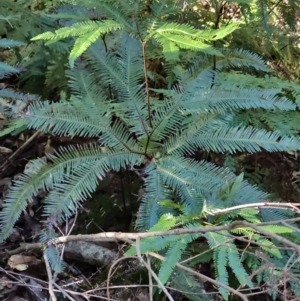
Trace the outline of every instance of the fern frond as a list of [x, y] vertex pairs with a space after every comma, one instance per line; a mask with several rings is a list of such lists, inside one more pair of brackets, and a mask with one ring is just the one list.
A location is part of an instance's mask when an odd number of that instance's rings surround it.
[[229, 204], [227, 205], [233, 206], [258, 202], [262, 201], [268, 198], [269, 197], [268, 193], [259, 190], [257, 186], [251, 185], [246, 181], [243, 181], [241, 184], [240, 189], [232, 196], [227, 200]]
[[162, 46], [164, 50], [165, 50], [167, 54], [169, 53], [171, 54], [167, 56], [169, 57], [172, 53], [177, 51], [178, 47], [184, 49], [188, 49], [196, 51], [198, 51], [211, 55], [223, 56], [221, 52], [208, 44], [206, 44], [200, 41], [191, 39], [191, 38], [179, 35], [177, 35], [170, 33], [160, 33], [153, 36]]
[[102, 145], [106, 146], [106, 145], [118, 150], [123, 150], [125, 149], [134, 153], [136, 153], [143, 154], [143, 150], [140, 146], [132, 136], [132, 134], [122, 122], [116, 122], [115, 124], [110, 127], [108, 127], [102, 131], [101, 139]]
[[159, 272], [158, 276], [162, 283], [163, 285], [167, 282], [171, 275], [176, 265], [180, 260], [181, 256], [185, 249], [187, 245], [187, 241], [185, 239], [181, 239], [183, 240], [178, 241], [171, 246], [168, 250], [165, 255], [165, 259], [162, 263]]
[[[55, 188], [46, 198], [47, 205], [44, 210], [44, 211], [47, 216], [56, 215], [59, 222], [70, 216], [79, 209], [80, 203], [90, 197], [97, 187], [99, 180], [103, 178], [111, 168], [112, 169], [118, 172], [121, 167], [129, 165], [131, 166], [140, 165], [142, 162], [143, 157], [130, 152], [130, 153], [107, 150], [103, 151], [98, 148], [91, 148], [88, 150], [78, 148], [75, 155], [80, 157], [82, 160], [80, 165], [74, 170], [69, 170], [69, 174], [65, 176], [63, 183], [56, 183]], [[71, 152], [65, 151], [63, 155], [68, 161], [74, 159], [74, 151], [70, 148]], [[90, 156], [83, 157], [82, 155], [87, 154], [88, 152]]]
[[27, 115], [28, 121], [28, 126], [31, 128], [38, 129], [45, 132], [51, 132], [60, 135], [75, 135], [92, 137], [99, 136], [102, 131], [106, 129], [109, 123], [109, 118], [106, 116], [101, 116], [96, 120], [89, 117], [91, 116], [84, 115], [82, 109], [83, 105], [73, 96], [70, 104], [64, 103], [58, 103], [52, 104], [46, 101], [42, 102], [35, 102], [29, 106], [29, 114]]
[[197, 38], [199, 34], [199, 30], [195, 29], [193, 26], [186, 24], [181, 24], [170, 22], [171, 23], [167, 23], [160, 25], [162, 26], [157, 25], [155, 29], [149, 33], [151, 34], [145, 38], [149, 38], [154, 35], [159, 34], [163, 35], [164, 34], [173, 34]]
[[207, 91], [198, 91], [192, 96], [188, 94], [186, 97], [182, 96], [181, 104], [183, 109], [189, 113], [193, 113], [193, 114], [206, 112], [219, 113], [223, 113], [228, 110], [247, 109], [254, 108], [275, 109], [277, 108], [283, 110], [295, 110], [296, 106], [290, 101], [284, 98], [279, 98], [278, 95], [281, 90], [273, 90], [261, 91], [256, 89], [254, 90], [246, 90], [242, 88], [232, 88], [228, 89], [228, 85], [223, 85]]
[[155, 225], [148, 230], [152, 232], [157, 231], [167, 231], [174, 227], [178, 222], [177, 218], [171, 214], [169, 213], [162, 215], [156, 225]]
[[11, 89], [0, 89], [0, 97], [5, 98], [16, 100], [20, 100], [26, 102], [39, 100], [38, 96], [27, 94], [22, 93], [15, 91]]
[[[39, 188], [47, 186], [51, 188], [53, 184], [53, 181], [57, 180], [58, 181], [62, 179], [62, 175], [55, 174], [51, 175], [51, 168], [46, 168], [46, 164], [42, 159], [38, 159], [31, 162], [31, 175], [23, 174], [19, 179], [14, 182], [14, 186], [12, 186], [6, 198], [6, 201], [0, 214], [0, 221], [2, 226], [0, 234], [0, 240], [2, 241], [7, 238], [10, 234], [12, 230], [14, 224], [20, 216], [23, 210], [25, 210], [27, 206], [27, 201], [31, 201], [34, 194], [37, 194]], [[11, 223], [7, 223], [8, 219]]]
[[44, 255], [49, 262], [50, 265], [54, 271], [59, 272], [57, 273], [62, 272], [65, 266], [64, 262], [61, 259], [61, 255], [59, 251], [56, 247], [57, 246], [53, 245], [52, 240], [56, 238], [57, 236], [54, 229], [50, 219], [50, 221], [47, 221], [47, 228], [41, 231], [41, 232], [39, 236], [41, 242], [44, 243]]
[[[72, 147], [65, 151], [60, 153], [60, 157], [52, 156], [53, 164], [46, 164], [43, 160], [39, 159], [31, 161], [32, 166], [30, 174], [23, 174], [14, 184], [11, 189], [6, 201], [0, 214], [0, 222], [5, 224], [0, 233], [1, 240], [5, 239], [10, 233], [14, 224], [27, 205], [27, 201], [31, 201], [33, 196], [38, 193], [39, 187], [49, 191], [57, 188], [59, 192], [52, 192], [47, 199], [51, 205], [45, 207], [45, 211], [48, 215], [56, 213], [62, 219], [66, 213], [73, 212], [74, 208], [72, 204], [76, 206], [76, 197], [81, 200], [93, 191], [99, 178], [104, 177], [106, 172], [110, 169], [119, 170], [123, 164], [140, 164], [143, 157], [131, 153], [121, 152], [112, 152], [108, 150], [103, 151], [99, 148], [95, 147], [77, 148]], [[78, 174], [83, 175], [86, 182], [76, 182], [79, 178]], [[57, 198], [53, 198], [53, 195], [60, 198], [61, 203], [57, 202]], [[12, 223], [4, 223], [5, 220], [10, 220]], [[84, 175], [89, 174], [88, 180]], [[65, 188], [69, 190], [61, 191]], [[65, 211], [61, 211], [62, 207]]]
[[[210, 248], [213, 249], [214, 255], [213, 254], [215, 267], [216, 280], [224, 284], [228, 285], [228, 273], [227, 269], [228, 259], [227, 243], [226, 239], [227, 231], [222, 231], [219, 233], [209, 233], [205, 234], [206, 239], [207, 238]], [[221, 287], [219, 287], [219, 291], [222, 296], [225, 300], [228, 300], [229, 292], [225, 289]]]
[[116, 109], [116, 112], [121, 119], [130, 127], [135, 131], [136, 135], [140, 135], [142, 136], [148, 133], [149, 127], [146, 120], [148, 120], [148, 112], [145, 105], [146, 97], [145, 89], [140, 83], [144, 77], [143, 68], [142, 52], [141, 43], [137, 40], [132, 38], [127, 35], [123, 35], [120, 42], [120, 48], [118, 49], [118, 53], [122, 58], [121, 70], [124, 84], [120, 83], [122, 87], [117, 96], [119, 103]]
[[109, 106], [109, 102], [107, 102], [107, 98], [101, 90], [95, 84], [96, 79], [91, 73], [86, 70], [79, 70], [74, 68], [66, 73], [69, 79], [69, 86], [73, 95], [75, 95], [82, 103], [82, 109], [87, 113], [85, 114], [89, 116], [94, 120], [98, 120], [99, 117], [102, 116]]
[[19, 69], [18, 69], [3, 62], [0, 62], [0, 78], [3, 78], [10, 75], [14, 73], [18, 73], [20, 72]]
[[35, 41], [38, 40], [57, 40], [66, 38], [71, 37], [78, 37], [76, 40], [69, 57], [69, 61], [72, 68], [76, 59], [84, 52], [102, 35], [112, 31], [115, 31], [122, 28], [122, 24], [119, 23], [112, 20], [104, 20], [102, 21], [89, 21], [79, 22], [67, 27], [62, 28], [55, 31], [55, 33], [50, 32], [46, 32], [39, 35], [31, 39]]
[[227, 185], [227, 183], [232, 181], [235, 177], [229, 170], [224, 168], [218, 167], [211, 163], [203, 161], [199, 162], [188, 159], [184, 159], [177, 157], [170, 157], [161, 158], [158, 163], [158, 168], [164, 175], [169, 177], [166, 180], [171, 187], [178, 188], [182, 185], [178, 183], [186, 183], [188, 186], [193, 187], [198, 191], [207, 192], [212, 190], [219, 189], [224, 185]]
[[288, 233], [292, 233], [295, 231], [289, 227], [285, 226], [275, 225], [264, 225], [266, 226], [261, 226], [259, 227], [267, 231], [274, 233], [281, 234]]
[[158, 107], [154, 108], [155, 112], [152, 117], [152, 126], [151, 130], [150, 135], [154, 140], [161, 141], [162, 139], [166, 139], [170, 137], [175, 133], [181, 129], [182, 129], [182, 125], [183, 115], [177, 110], [177, 106], [170, 102], [166, 102], [162, 104], [160, 103]]
[[217, 29], [208, 29], [198, 32], [198, 37], [201, 39], [208, 41], [214, 41], [222, 39], [230, 34], [237, 29], [238, 29], [241, 23], [239, 22], [232, 22], [227, 25]]
[[4, 129], [1, 129], [0, 133], [0, 137], [2, 137], [9, 134], [15, 135], [23, 131], [27, 128], [27, 119], [25, 118], [20, 118], [16, 120], [14, 120], [9, 122]]
[[275, 246], [273, 242], [267, 239], [260, 235], [253, 235], [251, 238], [259, 245], [262, 250], [277, 258], [282, 258], [282, 256], [280, 250]]
[[1, 39], [0, 40], [0, 48], [12, 48], [21, 46], [26, 45], [23, 42], [12, 40], [4, 38], [3, 38]]
[[145, 104], [146, 95], [143, 87], [136, 84], [142, 75], [141, 60], [140, 54], [142, 46], [130, 38], [123, 38], [124, 44], [122, 42], [123, 49], [120, 53], [126, 61], [121, 65], [116, 55], [109, 54], [105, 54], [98, 44], [92, 45], [88, 53], [89, 60], [101, 79], [108, 86], [113, 83], [113, 86], [119, 103], [114, 104], [114, 110], [118, 117], [119, 117], [139, 135], [144, 135], [148, 133], [149, 129], [149, 125], [147, 124], [148, 114]]
[[137, 8], [138, 2], [139, 1], [136, 1], [126, 2], [126, 6], [125, 3], [118, 0], [117, 1], [107, 0], [100, 1], [94, 0], [77, 0], [76, 2], [83, 5], [84, 6], [95, 7], [97, 11], [101, 11], [105, 16], [123, 24], [124, 26], [133, 31], [137, 30], [136, 29], [133, 24], [129, 21], [127, 16], [131, 14], [137, 14], [138, 10]]
[[107, 33], [111, 31], [120, 29], [122, 26], [118, 23], [114, 21], [110, 20], [106, 20], [102, 21], [89, 21], [79, 22], [75, 23], [68, 27], [61, 28], [57, 30], [53, 33], [54, 32], [46, 32], [39, 35], [31, 39], [34, 41], [39, 40], [53, 40], [62, 39], [70, 37], [80, 37], [85, 35], [96, 31], [98, 34], [98, 38], [102, 34]]
[[182, 133], [177, 135], [173, 136], [166, 141], [163, 146], [163, 150], [166, 154], [178, 155], [180, 156], [186, 152], [189, 152], [188, 148], [185, 148], [186, 143], [192, 139], [201, 131], [208, 131], [217, 130], [230, 124], [234, 115], [228, 113], [226, 114], [220, 114], [210, 113], [204, 114], [204, 113], [197, 116], [191, 115], [185, 118], [181, 127]]
[[183, 294], [189, 298], [189, 300], [196, 301], [213, 301], [213, 297], [210, 297], [210, 295], [206, 294], [204, 289], [201, 289], [201, 285], [199, 288], [199, 280], [195, 277], [191, 275], [187, 272], [178, 268], [175, 268], [172, 276], [170, 279], [171, 284], [174, 288], [179, 290], [185, 293]]
[[223, 49], [225, 50], [221, 50], [224, 56], [225, 57], [221, 59], [216, 62], [216, 69], [219, 70], [230, 67], [239, 68], [243, 67], [254, 68], [257, 70], [265, 72], [270, 72], [271, 70], [267, 65], [263, 59], [259, 56], [247, 50], [241, 49], [237, 49], [233, 50]]
[[168, 209], [159, 205], [159, 201], [170, 198], [170, 192], [167, 188], [163, 183], [161, 176], [157, 170], [155, 163], [150, 163], [145, 169], [144, 173], [148, 175], [145, 179], [145, 193], [141, 202], [139, 209], [137, 223], [137, 228], [141, 231], [149, 229], [157, 223], [162, 215], [169, 212]]
[[227, 249], [228, 263], [230, 267], [233, 271], [236, 277], [241, 285], [246, 285], [251, 288], [253, 287], [253, 283], [251, 282], [250, 277], [244, 268], [242, 264], [241, 259], [239, 253], [235, 244], [231, 243], [227, 244]]
[[[184, 146], [184, 150], [191, 153], [198, 148], [201, 148], [210, 151], [235, 153], [237, 151], [245, 151], [252, 153], [265, 149], [270, 152], [296, 150], [300, 149], [300, 142], [297, 138], [282, 137], [277, 133], [268, 132], [264, 130], [259, 130], [249, 127], [237, 127], [235, 128], [225, 127], [216, 131], [210, 132], [201, 132], [192, 139]], [[180, 150], [180, 147], [176, 148]]]

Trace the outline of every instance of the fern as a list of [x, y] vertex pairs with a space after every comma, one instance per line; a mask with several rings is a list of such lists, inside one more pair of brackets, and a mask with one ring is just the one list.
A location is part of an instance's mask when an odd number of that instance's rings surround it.
[[[90, 1], [75, 1], [80, 13], [75, 22], [71, 20], [75, 12], [69, 8], [61, 9], [55, 18], [63, 18], [63, 28], [39, 34], [32, 40], [46, 40], [51, 47], [61, 39], [74, 42], [69, 58], [70, 67], [66, 74], [69, 95], [56, 102], [39, 100], [30, 96], [26, 113], [21, 112], [20, 124], [52, 135], [65, 136], [94, 137], [98, 139], [95, 144], [82, 147], [76, 146], [60, 149], [47, 163], [40, 159], [33, 160], [31, 171], [24, 174], [15, 182], [7, 196], [0, 214], [1, 231], [0, 236], [1, 241], [7, 238], [22, 212], [41, 188], [49, 192], [44, 203], [44, 215], [47, 219], [46, 229], [41, 238], [45, 246], [45, 253], [53, 269], [61, 270], [59, 252], [54, 250], [53, 240], [56, 234], [53, 230], [55, 223], [64, 221], [78, 211], [82, 203], [95, 192], [102, 178], [111, 170], [139, 168], [144, 182], [144, 193], [136, 221], [138, 231], [153, 231], [179, 228], [194, 229], [210, 225], [225, 225], [242, 218], [253, 223], [261, 221], [276, 221], [290, 214], [268, 209], [254, 210], [239, 210], [222, 214], [219, 210], [227, 207], [264, 201], [269, 195], [243, 180], [243, 174], [237, 177], [227, 168], [219, 167], [212, 163], [195, 159], [198, 151], [225, 153], [229, 155], [238, 152], [257, 152], [264, 150], [271, 152], [300, 150], [300, 139], [296, 137], [283, 135], [279, 125], [275, 123], [266, 128], [249, 124], [241, 116], [256, 110], [263, 116], [266, 111], [276, 115], [296, 111], [297, 107], [293, 98], [281, 93], [287, 88], [292, 86], [278, 79], [279, 89], [274, 78], [267, 82], [256, 85], [261, 80], [250, 74], [270, 71], [262, 59], [250, 51], [221, 49], [213, 46], [217, 40], [223, 43], [238, 27], [238, 23], [232, 23], [219, 29], [197, 28], [191, 24], [178, 22], [170, 12], [177, 12], [181, 1], [151, 1], [148, 8], [143, 1]], [[233, 236], [238, 240], [240, 234], [272, 256], [280, 259], [281, 253], [276, 242], [247, 227], [236, 230], [206, 233], [204, 242], [212, 252], [217, 281], [228, 286], [230, 270], [238, 285], [253, 286], [241, 251], [236, 243], [231, 240]], [[176, 235], [142, 239], [140, 249], [142, 254], [149, 252], [163, 252], [165, 259], [160, 266], [158, 274], [163, 283], [178, 281], [176, 265], [187, 251], [191, 243], [199, 238], [199, 234]], [[159, 86], [155, 80], [150, 65], [153, 58], [161, 63], [161, 76], [165, 79]], [[291, 235], [285, 227], [268, 227], [268, 232]], [[185, 289], [196, 282], [190, 275], [185, 275]], [[219, 286], [219, 292], [226, 301], [229, 297], [229, 290]], [[11, 98], [19, 96], [16, 92], [6, 91]], [[236, 82], [238, 72], [242, 73], [241, 82]], [[135, 245], [127, 253], [136, 254]], [[96, 10], [103, 9], [103, 18]], [[261, 275], [261, 279], [267, 279], [270, 275]], [[94, 12], [97, 18], [89, 21]], [[234, 67], [236, 72], [225, 73]], [[187, 293], [191, 299], [198, 298]]]

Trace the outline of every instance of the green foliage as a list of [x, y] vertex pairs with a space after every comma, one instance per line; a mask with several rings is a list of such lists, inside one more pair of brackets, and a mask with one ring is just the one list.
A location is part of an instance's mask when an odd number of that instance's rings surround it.
[[54, 29], [57, 25], [56, 21], [41, 13], [47, 8], [51, 8], [55, 1], [24, 1], [20, 0], [16, 1], [4, 0], [0, 4], [0, 35], [4, 36], [11, 40], [16, 40], [22, 42], [16, 52], [16, 56], [8, 54], [5, 60], [7, 64], [17, 65], [21, 67], [22, 71], [19, 75], [23, 90], [30, 93], [37, 94], [44, 98], [48, 97], [56, 89], [62, 90], [66, 89], [67, 83], [65, 76], [67, 57], [69, 47], [68, 43], [60, 43], [56, 45], [48, 46], [30, 42], [30, 38], [46, 30]]
[[[12, 119], [16, 119], [20, 112], [26, 105], [28, 101], [35, 99], [35, 97], [25, 95], [25, 94], [17, 92], [13, 90], [4, 88], [0, 90], [0, 110], [7, 118]], [[3, 136], [12, 133], [14, 134], [26, 129], [27, 122], [22, 118], [18, 119], [9, 124], [5, 129], [0, 132], [0, 136]], [[3, 62], [0, 62], [0, 79], [3, 79], [13, 74], [17, 74], [20, 72], [19, 68], [7, 64]], [[22, 42], [5, 39], [0, 39], [0, 49], [15, 48], [24, 45]], [[6, 98], [12, 99], [14, 103], [10, 104], [7, 103]]]
[[[181, 0], [147, 1], [78, 0], [69, 2], [74, 6], [64, 6], [46, 18], [61, 21], [62, 29], [52, 25], [31, 39], [48, 41], [41, 49], [48, 49], [51, 57], [46, 82], [54, 83], [50, 78], [56, 70], [64, 71], [54, 57], [54, 51], [60, 49], [58, 57], [66, 59], [70, 48], [69, 67], [64, 78], [68, 81], [67, 96], [56, 102], [33, 99], [26, 113], [1, 135], [23, 126], [59, 136], [97, 137], [98, 143], [84, 147], [74, 146], [60, 149], [56, 154], [49, 156], [49, 164], [41, 159], [33, 160], [31, 170], [16, 180], [5, 200], [0, 216], [1, 227], [0, 240], [6, 239], [24, 209], [41, 188], [49, 192], [44, 203], [44, 214], [47, 219], [47, 226], [40, 237], [45, 246], [45, 253], [54, 269], [61, 271], [59, 254], [51, 242], [55, 237], [54, 226], [56, 222], [63, 222], [77, 211], [83, 202], [95, 192], [101, 180], [111, 170], [138, 168], [144, 181], [144, 192], [136, 223], [138, 231], [166, 231], [172, 229], [195, 229], [209, 225], [227, 225], [241, 218], [252, 223], [284, 219], [286, 214], [273, 209], [241, 209], [226, 212], [226, 208], [265, 201], [268, 195], [246, 181], [243, 174], [237, 176], [227, 168], [217, 166], [212, 163], [194, 159], [198, 150], [230, 154], [245, 151], [252, 153], [264, 150], [271, 152], [300, 150], [300, 139], [295, 136], [297, 128], [292, 117], [297, 108], [299, 87], [290, 96], [287, 91], [297, 85], [264, 75], [270, 70], [262, 58], [248, 50], [225, 47], [234, 44], [233, 34], [251, 24], [264, 20], [266, 1], [254, 8], [246, 1], [238, 1], [242, 8], [246, 23], [234, 21], [211, 28], [208, 21], [198, 26], [192, 17], [189, 22], [182, 18], [189, 14], [183, 10]], [[275, 241], [248, 227], [243, 227], [230, 231], [208, 232], [204, 236], [207, 249], [211, 250], [217, 281], [228, 286], [230, 270], [238, 285], [254, 287], [247, 266], [253, 273], [260, 264], [253, 256], [254, 251], [247, 257], [240, 250], [248, 248], [233, 241], [242, 236], [283, 266], [288, 260]], [[142, 239], [140, 249], [141, 253], [160, 252], [166, 257], [159, 269], [158, 276], [163, 284], [168, 283], [189, 293], [185, 294], [193, 300], [204, 300], [194, 296], [191, 287], [196, 285], [193, 277], [186, 272], [178, 271], [177, 263], [185, 256], [191, 244], [197, 241], [199, 234], [181, 234]], [[287, 227], [273, 226], [260, 229], [287, 237], [291, 234]], [[225, 287], [219, 287], [219, 292], [226, 301], [231, 294]], [[272, 276], [265, 271], [256, 278], [266, 282]], [[277, 120], [280, 113], [286, 116], [284, 124]], [[127, 254], [137, 254], [134, 245]], [[157, 59], [160, 70], [151, 64]], [[179, 274], [185, 280], [179, 285]], [[16, 92], [7, 92], [13, 98]], [[6, 66], [5, 73], [13, 70]], [[254, 123], [248, 121], [251, 114]]]

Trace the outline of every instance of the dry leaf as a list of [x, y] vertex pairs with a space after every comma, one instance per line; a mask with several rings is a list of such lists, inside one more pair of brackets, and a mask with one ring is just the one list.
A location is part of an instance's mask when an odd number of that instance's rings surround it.
[[1, 147], [0, 145], [0, 153], [3, 154], [11, 154], [13, 151], [10, 149], [5, 147]]
[[5, 287], [9, 288], [9, 289], [13, 287], [13, 283], [11, 283], [10, 279], [6, 276], [4, 276], [0, 278], [1, 287], [3, 288]]
[[37, 262], [38, 261], [35, 256], [14, 255], [13, 255], [8, 259], [8, 264], [11, 268], [16, 269], [20, 271], [23, 271], [27, 269], [28, 268], [28, 264], [33, 264]]

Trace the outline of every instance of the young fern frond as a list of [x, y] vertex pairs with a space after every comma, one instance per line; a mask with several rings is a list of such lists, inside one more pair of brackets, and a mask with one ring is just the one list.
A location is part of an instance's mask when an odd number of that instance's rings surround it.
[[92, 45], [100, 36], [112, 31], [117, 30], [122, 28], [122, 24], [119, 23], [112, 20], [105, 20], [101, 21], [89, 21], [79, 22], [67, 27], [56, 30], [55, 33], [49, 32], [43, 33], [33, 38], [32, 40], [44, 40], [49, 41], [53, 40], [57, 41], [69, 37], [77, 37], [69, 57], [69, 62], [72, 68], [73, 67], [76, 59]]

